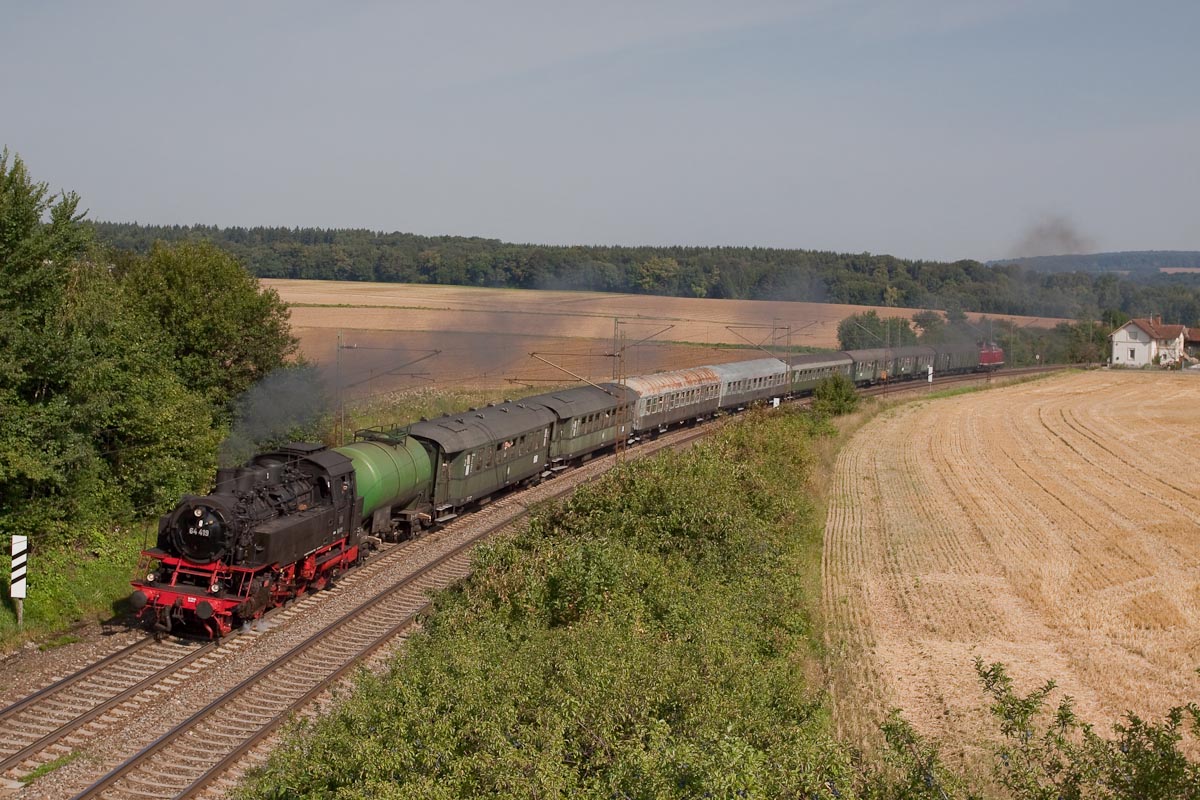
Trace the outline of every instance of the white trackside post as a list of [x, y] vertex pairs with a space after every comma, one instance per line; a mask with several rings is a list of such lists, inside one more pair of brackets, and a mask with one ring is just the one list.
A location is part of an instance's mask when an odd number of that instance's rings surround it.
[[28, 545], [28, 537], [23, 535], [12, 535], [12, 560], [10, 584], [10, 595], [14, 601], [18, 628], [23, 627], [23, 602], [26, 596]]

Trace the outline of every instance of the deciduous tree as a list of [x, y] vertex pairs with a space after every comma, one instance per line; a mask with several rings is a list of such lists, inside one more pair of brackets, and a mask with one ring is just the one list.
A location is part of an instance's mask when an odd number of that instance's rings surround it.
[[187, 387], [197, 391], [222, 408], [260, 379], [288, 362], [297, 350], [297, 341], [290, 331], [287, 308], [273, 290], [265, 289], [231, 256], [209, 243], [196, 241], [172, 245], [156, 244], [147, 257], [136, 259], [123, 267], [122, 280], [166, 332], [176, 369]]

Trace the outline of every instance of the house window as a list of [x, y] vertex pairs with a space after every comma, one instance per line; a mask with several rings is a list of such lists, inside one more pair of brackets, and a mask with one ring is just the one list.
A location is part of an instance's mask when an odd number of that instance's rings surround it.
[[1129, 356], [1130, 360], [1136, 360], [1136, 358], [1135, 349], [1131, 348], [1129, 351]]

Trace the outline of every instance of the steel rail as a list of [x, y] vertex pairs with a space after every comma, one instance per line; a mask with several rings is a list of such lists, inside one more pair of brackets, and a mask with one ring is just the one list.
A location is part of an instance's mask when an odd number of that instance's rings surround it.
[[166, 677], [182, 669], [217, 647], [216, 641], [199, 646], [184, 656], [161, 667], [146, 677], [103, 702], [76, 716], [0, 761], [0, 774], [6, 772], [36, 754], [81, 728], [98, 717]]
[[[133, 774], [154, 756], [165, 750], [219, 711], [226, 710], [233, 701], [245, 695], [272, 674], [288, 668], [295, 660], [327, 642], [352, 624], [366, 620], [370, 611], [390, 600], [399, 600], [402, 592], [456, 559], [462, 560], [478, 541], [528, 514], [526, 509], [517, 513], [516, 518], [503, 521], [496, 528], [465, 541], [369, 600], [352, 609], [341, 618], [292, 648], [153, 741], [78, 795], [75, 800], [98, 797], [123, 779]], [[374, 635], [367, 647], [360, 647], [332, 675], [319, 678], [317, 684], [305, 693], [305, 697], [312, 696], [411, 624], [430, 603], [427, 599], [413, 611], [404, 614], [401, 621], [388, 627], [383, 635]], [[292, 709], [308, 700], [294, 700], [285, 709], [272, 713], [267, 725], [271, 730], [255, 732], [265, 736], [286, 718]], [[212, 774], [215, 779], [214, 766], [201, 773], [201, 777]]]
[[35, 692], [0, 711], [0, 724], [34, 703], [53, 695], [79, 682], [116, 661], [131, 655], [154, 641], [152, 637], [147, 636], [131, 644], [108, 655], [77, 672], [67, 676]]

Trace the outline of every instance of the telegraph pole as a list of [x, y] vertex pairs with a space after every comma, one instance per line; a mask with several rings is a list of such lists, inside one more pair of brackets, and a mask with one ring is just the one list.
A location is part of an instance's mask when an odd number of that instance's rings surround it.
[[616, 429], [614, 435], [614, 459], [616, 466], [625, 463], [628, 443], [631, 433], [629, 429], [632, 417], [628, 404], [628, 392], [626, 388], [625, 355], [625, 338], [623, 330], [614, 341], [614, 382], [619, 386], [619, 393], [617, 399]]

